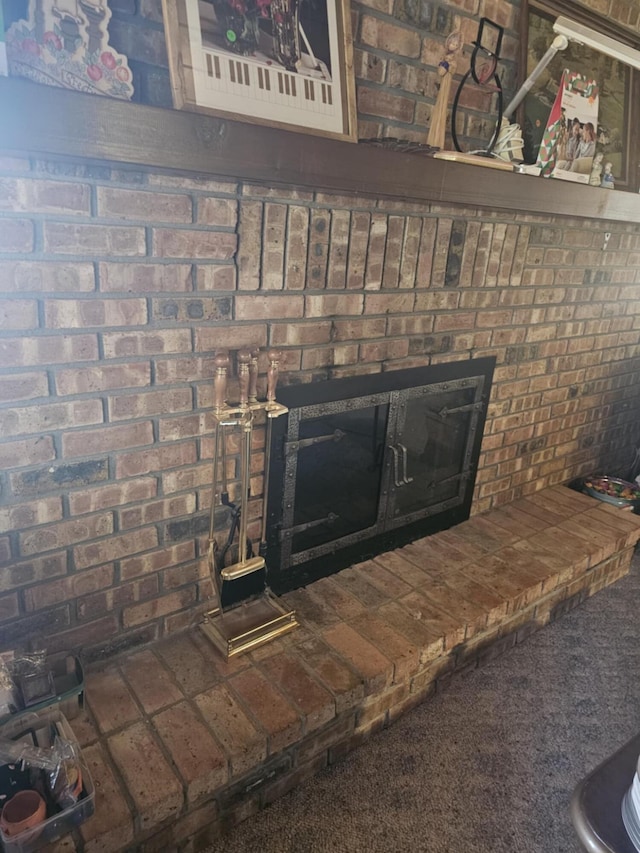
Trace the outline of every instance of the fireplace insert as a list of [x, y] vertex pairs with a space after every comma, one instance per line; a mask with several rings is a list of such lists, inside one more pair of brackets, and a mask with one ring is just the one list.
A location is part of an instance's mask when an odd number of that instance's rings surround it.
[[450, 527], [469, 517], [495, 358], [483, 358], [280, 388], [277, 399], [289, 408], [289, 414], [274, 422], [271, 449], [267, 560], [269, 584], [277, 593], [292, 589], [425, 535]]

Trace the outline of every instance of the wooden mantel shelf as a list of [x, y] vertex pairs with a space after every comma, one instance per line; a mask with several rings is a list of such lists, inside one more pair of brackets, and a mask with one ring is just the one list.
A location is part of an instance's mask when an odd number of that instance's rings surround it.
[[0, 152], [44, 158], [69, 158], [236, 178], [274, 185], [285, 185], [346, 194], [362, 194], [416, 201], [435, 202], [539, 214], [565, 215], [640, 223], [640, 195], [542, 179], [395, 152], [363, 144], [353, 144], [187, 112], [149, 107], [62, 89], [40, 86], [20, 79], [0, 78]]

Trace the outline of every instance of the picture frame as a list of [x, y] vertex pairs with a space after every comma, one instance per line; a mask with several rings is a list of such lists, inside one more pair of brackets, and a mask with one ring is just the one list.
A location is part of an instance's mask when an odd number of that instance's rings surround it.
[[357, 120], [350, 16], [348, 0], [279, 0], [163, 0], [163, 12], [174, 107], [242, 121], [353, 142], [357, 142]]
[[[600, 92], [600, 112], [598, 122], [596, 151], [613, 169], [616, 188], [636, 192], [640, 184], [640, 164], [637, 157], [637, 143], [640, 136], [640, 108], [638, 104], [640, 89], [640, 73], [631, 68], [592, 49], [575, 43], [570, 43], [568, 49], [558, 54], [519, 108], [519, 122], [522, 128], [525, 145], [525, 162], [534, 162], [543, 133], [553, 94], [559, 83], [565, 68], [597, 79]], [[521, 15], [521, 48], [519, 65], [524, 79], [553, 39], [552, 24], [556, 17], [562, 15], [592, 28], [625, 44], [634, 45], [632, 35], [614, 22], [568, 0], [523, 0]]]

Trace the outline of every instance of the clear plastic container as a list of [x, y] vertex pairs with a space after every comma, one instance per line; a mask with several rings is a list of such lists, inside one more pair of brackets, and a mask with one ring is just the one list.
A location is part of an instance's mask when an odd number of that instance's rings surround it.
[[50, 746], [51, 727], [54, 723], [58, 732], [64, 739], [73, 742], [77, 749], [82, 777], [82, 791], [77, 802], [71, 807], [53, 813], [50, 807], [48, 811], [49, 816], [40, 824], [19, 834], [8, 837], [0, 828], [0, 839], [5, 853], [30, 853], [61, 837], [88, 819], [95, 811], [95, 788], [87, 765], [82, 755], [72, 730], [66, 718], [57, 707], [35, 713], [22, 714], [0, 726], [0, 736], [13, 740], [34, 737], [39, 746]]
[[32, 704], [27, 708], [0, 717], [0, 726], [13, 719], [56, 705], [68, 719], [74, 719], [80, 712], [84, 703], [84, 674], [81, 662], [78, 657], [68, 653], [61, 653], [47, 658], [47, 666], [53, 682], [53, 695]]

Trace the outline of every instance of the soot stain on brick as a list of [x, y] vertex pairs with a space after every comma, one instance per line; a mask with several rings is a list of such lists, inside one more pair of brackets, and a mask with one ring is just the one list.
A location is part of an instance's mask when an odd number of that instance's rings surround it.
[[447, 264], [445, 274], [445, 287], [455, 287], [459, 286], [461, 266], [461, 259], [458, 254], [450, 253], [447, 260]]
[[161, 308], [161, 313], [164, 318], [169, 319], [177, 319], [179, 311], [178, 304], [173, 301], [163, 302]]
[[607, 284], [611, 283], [612, 275], [611, 271], [599, 269], [595, 270], [591, 269], [586, 269], [584, 273], [583, 283], [588, 285], [591, 284]]
[[438, 7], [436, 14], [436, 18], [434, 23], [433, 30], [442, 35], [448, 35], [453, 28], [453, 18], [451, 13], [442, 7]]
[[553, 245], [561, 243], [562, 234], [559, 230], [551, 228], [547, 226], [535, 226], [531, 228], [530, 235], [530, 244]]
[[517, 448], [517, 455], [522, 456], [539, 450], [545, 447], [547, 442], [546, 437], [541, 437], [521, 443]]
[[32, 636], [41, 633], [47, 636], [57, 633], [70, 625], [70, 618], [68, 604], [45, 610], [33, 616], [21, 616], [18, 621], [10, 623], [0, 630], [0, 643], [5, 648], [15, 647], [15, 644]]
[[460, 276], [466, 231], [466, 223], [457, 219], [453, 224], [450, 236], [444, 283], [446, 287], [457, 287], [460, 282]]
[[538, 355], [538, 346], [535, 344], [530, 344], [528, 345], [524, 345], [507, 347], [505, 355], [505, 364], [513, 364], [536, 359]]
[[400, 5], [398, 12], [398, 17], [403, 20], [413, 23], [424, 29], [430, 29], [433, 18], [433, 4], [427, 0], [405, 0]]
[[232, 305], [230, 297], [220, 297], [213, 299], [199, 299], [177, 300], [173, 299], [159, 300], [154, 304], [154, 315], [164, 320], [174, 320], [178, 322], [188, 322], [192, 320], [213, 320], [230, 317]]
[[142, 630], [129, 634], [119, 636], [110, 641], [95, 646], [88, 649], [83, 650], [83, 658], [87, 663], [91, 663], [107, 659], [117, 654], [139, 647], [157, 639], [157, 625], [149, 625]]
[[209, 513], [202, 515], [193, 517], [185, 520], [172, 522], [167, 523], [164, 528], [166, 541], [176, 541], [200, 535], [208, 531], [209, 527]]
[[59, 466], [53, 469], [49, 468], [23, 473], [15, 476], [12, 480], [14, 492], [21, 495], [38, 494], [56, 489], [62, 486], [72, 486], [85, 485], [106, 480], [108, 476], [108, 464], [106, 459], [101, 459]]
[[204, 309], [203, 304], [201, 300], [197, 300], [188, 302], [186, 312], [189, 319], [202, 319], [204, 316]]
[[411, 338], [409, 342], [409, 355], [428, 354], [439, 354], [449, 352], [453, 346], [453, 339], [451, 335], [429, 335], [416, 338]]
[[224, 297], [217, 300], [216, 301], [217, 316], [226, 318], [230, 317], [231, 313], [232, 305], [232, 300], [228, 297]]

